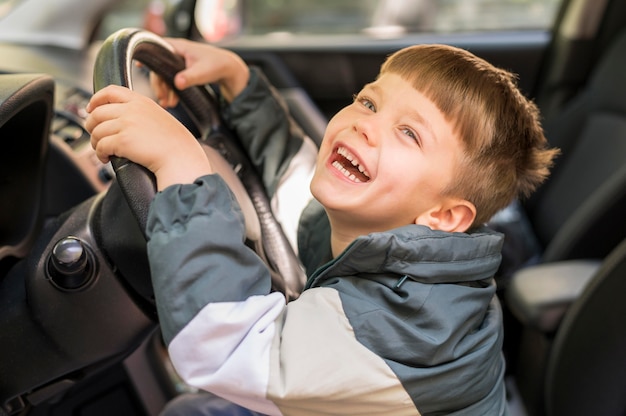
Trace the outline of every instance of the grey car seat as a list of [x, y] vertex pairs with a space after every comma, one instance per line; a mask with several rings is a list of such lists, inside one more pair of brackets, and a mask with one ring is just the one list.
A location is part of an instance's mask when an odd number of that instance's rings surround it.
[[[526, 257], [508, 260], [503, 296], [508, 328], [505, 349], [507, 360], [529, 414], [533, 416], [583, 414], [624, 415], [626, 411], [626, 305], [622, 299], [626, 291], [626, 135], [626, 28], [613, 40], [591, 72], [587, 85], [557, 113], [544, 122], [546, 135], [551, 144], [563, 150], [550, 177], [530, 199], [517, 206], [515, 220], [524, 225], [510, 234], [503, 228], [509, 240], [509, 254], [513, 257], [527, 249]], [[529, 268], [522, 261], [540, 263]], [[519, 243], [532, 240], [536, 246]], [[528, 254], [535, 248], [535, 259]]]
[[575, 260], [543, 264], [524, 269], [515, 274], [506, 293], [507, 302], [514, 314], [523, 325], [515, 381], [529, 416], [585, 415], [622, 416], [626, 413], [626, 303], [623, 298], [626, 293], [626, 238], [603, 261]]

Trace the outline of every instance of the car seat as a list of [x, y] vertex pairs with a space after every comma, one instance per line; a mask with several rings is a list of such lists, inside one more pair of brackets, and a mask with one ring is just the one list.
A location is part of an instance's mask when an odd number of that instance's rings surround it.
[[574, 260], [542, 264], [524, 269], [515, 274], [506, 293], [506, 297], [511, 310], [523, 326], [515, 378], [515, 383], [529, 416], [591, 415], [620, 416], [626, 414], [626, 302], [622, 301], [626, 290], [626, 238], [601, 262]]
[[626, 29], [619, 33], [592, 72], [586, 87], [557, 114], [544, 122], [545, 133], [551, 145], [559, 147], [562, 153], [557, 159], [550, 177], [529, 199], [520, 203], [513, 216], [503, 221], [498, 216], [490, 223], [495, 229], [505, 232], [506, 238], [500, 276], [508, 276], [524, 264], [579, 258], [604, 258], [626, 235], [626, 222], [623, 218], [626, 208], [626, 77]]
[[[530, 415], [598, 414], [609, 415], [624, 415], [626, 410], [626, 305], [621, 299], [626, 289], [626, 222], [623, 217], [626, 212], [626, 53], [626, 29], [621, 29], [592, 70], [586, 86], [558, 112], [544, 121], [546, 136], [551, 144], [562, 149], [551, 175], [532, 197], [509, 207], [504, 219], [495, 217], [495, 228], [504, 232], [506, 237], [499, 283], [505, 311], [505, 352], [509, 369]], [[529, 263], [540, 263], [529, 268]]]

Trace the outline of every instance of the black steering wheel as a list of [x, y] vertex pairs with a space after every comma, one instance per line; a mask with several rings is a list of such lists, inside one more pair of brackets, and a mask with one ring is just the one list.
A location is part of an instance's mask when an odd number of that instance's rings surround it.
[[[210, 88], [197, 86], [177, 91], [181, 102], [199, 135], [200, 142], [206, 145], [205, 150], [216, 172], [222, 176], [233, 191], [244, 213], [248, 239], [257, 253], [267, 264], [271, 274], [273, 289], [284, 293], [288, 301], [295, 299], [302, 291], [306, 277], [292, 248], [272, 213], [267, 195], [257, 172], [234, 134], [226, 129], [219, 115], [218, 99]], [[132, 77], [133, 60], [139, 61], [160, 76], [173, 87], [174, 75], [185, 67], [183, 58], [175, 54], [167, 42], [153, 33], [139, 29], [122, 29], [107, 37], [97, 56], [94, 72], [94, 92], [112, 84], [133, 88]], [[122, 158], [112, 158], [111, 162], [120, 188], [141, 230], [145, 233], [149, 205], [156, 192], [155, 176], [144, 167]], [[233, 171], [232, 166], [237, 166], [237, 173]]]

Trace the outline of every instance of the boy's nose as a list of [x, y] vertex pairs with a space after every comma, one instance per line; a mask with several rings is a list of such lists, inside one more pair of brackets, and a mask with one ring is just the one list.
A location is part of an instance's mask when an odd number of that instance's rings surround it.
[[375, 146], [377, 143], [376, 137], [377, 137], [375, 125], [371, 119], [372, 115], [366, 119], [367, 118], [359, 118], [354, 121], [353, 125], [353, 129], [357, 134], [368, 142], [371, 146]]

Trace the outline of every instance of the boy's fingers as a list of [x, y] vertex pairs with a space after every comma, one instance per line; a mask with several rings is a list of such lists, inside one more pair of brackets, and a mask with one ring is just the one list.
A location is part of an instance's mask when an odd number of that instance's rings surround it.
[[182, 90], [188, 87], [188, 83], [187, 78], [185, 74], [188, 70], [183, 70], [176, 74], [174, 80], [174, 85], [180, 90]]
[[120, 131], [119, 126], [118, 119], [101, 114], [102, 113], [99, 108], [98, 111], [94, 111], [88, 118], [85, 125], [86, 129], [90, 132], [91, 138], [91, 144], [93, 148], [96, 148], [101, 140], [107, 137], [115, 135]]
[[212, 68], [203, 67], [202, 65], [196, 64], [189, 67], [177, 73], [174, 79], [175, 86], [180, 90], [197, 85], [203, 85], [215, 78], [211, 70]]
[[150, 77], [150, 86], [156, 97], [157, 101], [161, 107], [167, 108], [168, 107], [174, 107], [178, 102], [178, 97], [176, 93], [170, 85], [161, 77], [151, 72]]
[[108, 129], [105, 122], [95, 127], [91, 135], [91, 145], [93, 149], [94, 149], [99, 160], [106, 164], [110, 157], [114, 153], [109, 150], [110, 146], [108, 144], [113, 136], [112, 130], [108, 133], [104, 131]]
[[88, 103], [86, 107], [86, 112], [92, 112], [96, 108], [102, 105], [107, 104], [114, 103], [125, 102], [129, 99], [131, 92], [128, 88], [115, 85], [109, 85], [94, 94]]
[[175, 91], [170, 89], [166, 98], [167, 106], [168, 107], [175, 107], [178, 103], [178, 96]]
[[96, 153], [97, 158], [103, 163], [107, 163], [111, 157], [116, 155], [116, 136], [110, 135], [102, 138], [97, 144], [94, 148]]
[[85, 121], [85, 128], [93, 135], [93, 131], [97, 126], [106, 121], [118, 118], [122, 110], [117, 103], [108, 103], [107, 101], [106, 105], [100, 104], [93, 107]]
[[95, 149], [97, 157], [105, 163], [112, 156], [128, 157], [132, 152], [133, 143], [137, 137], [130, 136], [128, 131], [124, 128], [124, 122], [119, 119], [108, 119], [98, 124], [94, 128], [91, 135], [91, 146]]

